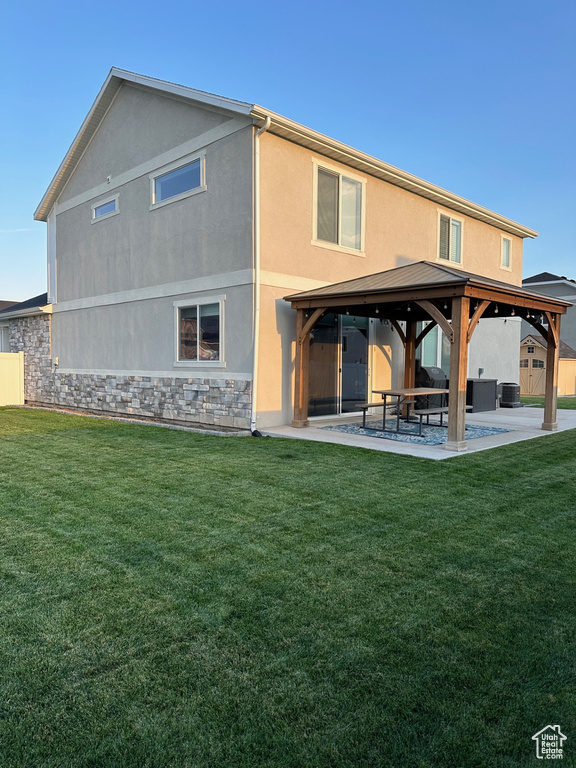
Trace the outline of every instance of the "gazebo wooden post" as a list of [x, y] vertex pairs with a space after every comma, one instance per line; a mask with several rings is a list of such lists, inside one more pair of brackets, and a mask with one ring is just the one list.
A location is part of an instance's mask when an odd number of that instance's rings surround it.
[[416, 344], [416, 328], [417, 326], [415, 321], [406, 321], [405, 343], [404, 376], [404, 388], [413, 388], [415, 385], [415, 378]]
[[294, 397], [294, 414], [292, 422], [292, 427], [305, 427], [309, 426], [308, 415], [309, 381], [309, 347], [310, 337], [309, 333], [303, 334], [304, 327], [307, 321], [305, 309], [297, 309], [296, 328], [295, 380]]
[[465, 440], [466, 399], [467, 377], [468, 345], [468, 336], [470, 300], [467, 296], [452, 298], [452, 319], [453, 339], [450, 352], [449, 397], [449, 406], [446, 450], [457, 451], [467, 450], [467, 444]]
[[544, 412], [544, 420], [542, 424], [542, 429], [545, 430], [553, 431], [558, 429], [557, 418], [557, 395], [559, 356], [560, 324], [560, 314], [547, 313], [549, 322], [547, 337], [547, 347]]
[[[417, 325], [415, 321], [406, 321], [405, 339], [404, 370], [404, 388], [414, 388], [415, 384], [416, 338], [416, 331]], [[402, 405], [402, 415], [406, 415], [406, 405]]]

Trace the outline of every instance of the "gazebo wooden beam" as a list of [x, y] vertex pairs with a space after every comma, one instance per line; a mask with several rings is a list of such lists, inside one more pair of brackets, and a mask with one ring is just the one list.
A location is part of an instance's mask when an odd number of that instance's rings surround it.
[[470, 321], [467, 334], [467, 342], [470, 343], [474, 330], [483, 314], [491, 302], [488, 300], [483, 300], [479, 305], [475, 311]]
[[435, 305], [429, 301], [425, 300], [421, 300], [414, 302], [419, 306], [430, 316], [431, 316], [442, 329], [451, 343], [453, 339], [453, 331], [451, 326], [445, 317]]
[[437, 322], [433, 319], [421, 332], [416, 339], [415, 345], [417, 349], [418, 348], [426, 336], [437, 326]]
[[403, 329], [395, 319], [391, 319], [390, 321], [393, 328], [397, 331], [400, 338], [404, 347], [406, 346], [406, 336]]

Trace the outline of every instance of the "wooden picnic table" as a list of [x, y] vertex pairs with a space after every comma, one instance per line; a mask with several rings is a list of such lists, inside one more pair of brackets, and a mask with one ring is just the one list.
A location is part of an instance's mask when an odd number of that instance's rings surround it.
[[[449, 393], [449, 389], [426, 387], [417, 387], [415, 388], [399, 388], [384, 390], [372, 390], [372, 394], [381, 394], [383, 401], [383, 416], [382, 431], [387, 432], [394, 432], [400, 434], [414, 434], [410, 432], [401, 432], [400, 425], [400, 405], [406, 404], [406, 421], [410, 422], [410, 409], [416, 397], [421, 396], [425, 397], [433, 395], [445, 395]], [[396, 430], [386, 429], [386, 417], [387, 397], [397, 397], [397, 407]], [[445, 406], [438, 406], [437, 413], [445, 412]], [[368, 429], [373, 429], [375, 428], [365, 427], [365, 422], [366, 410], [364, 412], [363, 426]], [[425, 410], [428, 411], [428, 415], [434, 411], [433, 407]], [[422, 418], [420, 418], [420, 435], [422, 430]]]

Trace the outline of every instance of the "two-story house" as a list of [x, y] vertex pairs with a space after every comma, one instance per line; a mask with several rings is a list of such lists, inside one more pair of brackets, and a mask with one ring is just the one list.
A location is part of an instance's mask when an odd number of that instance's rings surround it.
[[[295, 313], [284, 297], [422, 261], [520, 287], [523, 238], [536, 236], [535, 231], [261, 107], [113, 68], [34, 215], [48, 226], [48, 305], [35, 307], [26, 329], [13, 313], [13, 349], [25, 349], [36, 375], [27, 378], [27, 399], [64, 406], [248, 429], [291, 423], [293, 412]], [[397, 331], [374, 316], [357, 316], [344, 309], [320, 318], [313, 333], [315, 367], [310, 370], [309, 415], [347, 413], [372, 389], [400, 380], [404, 361]], [[520, 326], [518, 317], [501, 318], [493, 314], [477, 324], [468, 359], [468, 375], [517, 380]], [[417, 353], [423, 364], [447, 367], [448, 346], [439, 325], [428, 334]], [[34, 333], [34, 345], [26, 344], [26, 334]]]

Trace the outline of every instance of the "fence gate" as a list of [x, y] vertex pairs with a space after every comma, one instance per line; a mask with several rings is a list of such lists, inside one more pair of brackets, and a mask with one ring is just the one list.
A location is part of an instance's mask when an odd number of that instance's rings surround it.
[[11, 405], [24, 405], [24, 352], [17, 353], [0, 353], [0, 406]]

